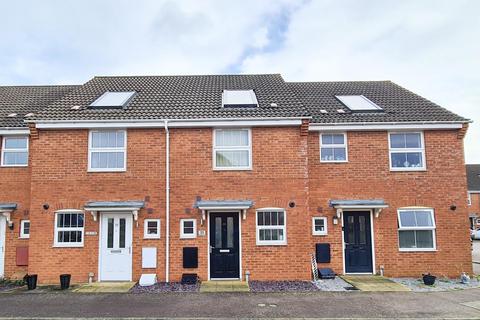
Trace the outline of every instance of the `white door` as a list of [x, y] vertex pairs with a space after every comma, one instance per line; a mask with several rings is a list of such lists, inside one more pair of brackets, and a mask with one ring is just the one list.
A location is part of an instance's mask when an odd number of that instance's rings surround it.
[[132, 214], [110, 213], [105, 213], [101, 215], [101, 237], [100, 260], [100, 281], [132, 281]]
[[0, 217], [0, 278], [1, 280], [4, 276], [4, 267], [5, 247], [5, 235], [6, 225], [6, 221], [5, 217], [1, 216]]

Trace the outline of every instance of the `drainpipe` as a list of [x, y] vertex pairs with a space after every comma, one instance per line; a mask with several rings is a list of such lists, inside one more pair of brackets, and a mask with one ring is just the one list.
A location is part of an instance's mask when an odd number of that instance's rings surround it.
[[165, 271], [165, 277], [167, 284], [169, 281], [169, 258], [170, 228], [169, 222], [170, 214], [169, 210], [170, 204], [170, 164], [169, 155], [170, 151], [169, 149], [170, 145], [169, 138], [170, 137], [168, 125], [168, 121], [165, 119], [164, 126], [165, 124], [166, 144], [166, 168], [165, 166], [166, 174], [166, 190], [165, 188], [166, 196], [166, 203], [165, 207], [166, 213], [166, 257], [165, 264], [166, 262]]

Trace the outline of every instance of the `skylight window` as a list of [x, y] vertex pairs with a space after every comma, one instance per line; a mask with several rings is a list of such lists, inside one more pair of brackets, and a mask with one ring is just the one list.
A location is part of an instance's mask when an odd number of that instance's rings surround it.
[[124, 92], [113, 92], [107, 91], [93, 102], [90, 105], [91, 108], [110, 108], [117, 109], [126, 107], [126, 106], [134, 96], [136, 92], [132, 91]]
[[222, 103], [223, 107], [232, 108], [247, 108], [258, 107], [258, 104], [254, 90], [224, 90], [222, 96]]
[[340, 96], [334, 96], [339, 100], [347, 107], [351, 110], [354, 111], [382, 111], [383, 109], [362, 95], [344, 95]]

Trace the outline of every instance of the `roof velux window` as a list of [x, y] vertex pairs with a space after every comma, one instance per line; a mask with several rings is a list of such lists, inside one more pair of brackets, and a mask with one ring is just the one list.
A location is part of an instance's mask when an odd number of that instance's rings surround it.
[[352, 111], [356, 111], [360, 112], [367, 111], [382, 111], [383, 109], [362, 95], [336, 95], [338, 96], [334, 96], [339, 100], [347, 107]]
[[90, 104], [90, 107], [96, 109], [120, 109], [126, 107], [127, 105], [137, 92], [132, 91], [120, 92], [113, 92], [107, 91]]
[[228, 108], [249, 108], [258, 107], [258, 102], [254, 90], [224, 90], [222, 96], [222, 103], [223, 107]]

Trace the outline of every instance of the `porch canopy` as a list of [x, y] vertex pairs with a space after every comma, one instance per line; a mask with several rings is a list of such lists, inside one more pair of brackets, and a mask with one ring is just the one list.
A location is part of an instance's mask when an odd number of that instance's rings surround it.
[[357, 200], [344, 199], [340, 200], [329, 200], [329, 206], [335, 208], [337, 211], [337, 217], [339, 218], [343, 215], [343, 210], [347, 209], [350, 210], [361, 209], [366, 210], [364, 209], [369, 209], [373, 210], [376, 218], [378, 217], [381, 212], [384, 208], [388, 208], [388, 206], [383, 199], [373, 199]]
[[0, 202], [0, 216], [5, 216], [9, 225], [12, 223], [11, 220], [11, 212], [17, 209], [17, 204], [15, 203], [4, 203]]
[[90, 211], [95, 221], [97, 221], [98, 212], [110, 212], [127, 211], [131, 211], [134, 217], [134, 220], [137, 221], [138, 217], [138, 211], [146, 206], [144, 201], [92, 201], [86, 203], [83, 210]]
[[205, 220], [205, 212], [208, 210], [238, 210], [242, 211], [243, 219], [246, 219], [246, 210], [253, 206], [253, 201], [249, 200], [197, 200], [194, 205], [194, 208], [198, 208], [202, 213], [202, 220]]

